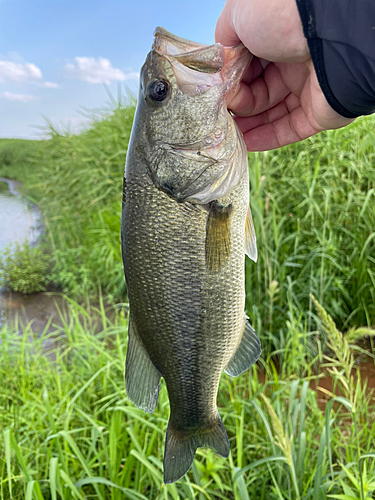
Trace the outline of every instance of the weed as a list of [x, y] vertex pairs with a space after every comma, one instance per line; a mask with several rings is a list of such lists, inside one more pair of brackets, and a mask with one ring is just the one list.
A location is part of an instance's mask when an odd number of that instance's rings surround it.
[[48, 272], [49, 266], [49, 257], [39, 248], [33, 248], [27, 243], [15, 243], [4, 250], [0, 256], [0, 286], [13, 291], [28, 294], [46, 290], [46, 284], [49, 280]]

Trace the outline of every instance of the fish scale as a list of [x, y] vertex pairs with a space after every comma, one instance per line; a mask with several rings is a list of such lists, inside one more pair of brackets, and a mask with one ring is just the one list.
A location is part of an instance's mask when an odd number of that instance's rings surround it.
[[[255, 237], [248, 205], [249, 193], [246, 148], [230, 114], [225, 111], [224, 94], [238, 82], [241, 75], [236, 68], [240, 60], [246, 68], [250, 56], [243, 48], [231, 49], [232, 60], [226, 57], [224, 66], [224, 50], [216, 44], [210, 48], [193, 44], [195, 53], [183, 50], [186, 73], [174, 66], [182, 46], [191, 44], [159, 28], [155, 37], [155, 48], [151, 51], [141, 72], [140, 93], [126, 162], [122, 220], [122, 243], [124, 267], [130, 306], [129, 339], [125, 373], [127, 396], [138, 406], [151, 413], [156, 406], [161, 376], [166, 381], [171, 411], [167, 432], [164, 461], [164, 482], [174, 482], [189, 470], [198, 446], [209, 446], [225, 458], [229, 453], [229, 442], [217, 409], [217, 393], [222, 370], [236, 377], [254, 363], [261, 353], [259, 341], [244, 316], [244, 265], [245, 251], [256, 260]], [[215, 53], [214, 70], [207, 61], [207, 86], [194, 92], [194, 81], [204, 82], [206, 53]], [[174, 42], [173, 57], [161, 51], [162, 47], [171, 47]], [[201, 154], [207, 159], [204, 175], [198, 175], [202, 167]], [[225, 81], [220, 76], [220, 56], [224, 73], [232, 82]], [[163, 95], [152, 93], [155, 80]], [[187, 149], [179, 149], [183, 141]], [[186, 95], [180, 89], [189, 88]]]

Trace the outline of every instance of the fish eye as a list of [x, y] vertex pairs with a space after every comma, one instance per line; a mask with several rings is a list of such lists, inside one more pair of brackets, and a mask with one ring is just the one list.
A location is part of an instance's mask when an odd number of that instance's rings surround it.
[[147, 96], [151, 98], [153, 101], [160, 102], [164, 101], [168, 96], [169, 94], [169, 85], [166, 81], [161, 79], [156, 79], [158, 80], [154, 80], [148, 85], [147, 92]]

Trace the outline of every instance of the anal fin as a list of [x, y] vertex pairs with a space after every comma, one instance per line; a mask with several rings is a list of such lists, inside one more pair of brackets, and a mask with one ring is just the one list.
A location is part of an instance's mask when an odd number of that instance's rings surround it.
[[255, 262], [257, 262], [257, 251], [256, 238], [254, 226], [251, 211], [249, 205], [248, 207], [246, 218], [245, 229], [245, 253], [249, 258]]
[[224, 371], [229, 375], [233, 377], [237, 377], [249, 368], [257, 361], [261, 354], [261, 344], [254, 330], [248, 322], [245, 315], [244, 322], [244, 329], [242, 337], [236, 351], [233, 355]]
[[128, 335], [129, 337], [125, 368], [125, 380], [127, 396], [137, 407], [142, 409], [148, 413], [152, 413], [156, 406], [160, 385], [160, 374], [154, 366], [140, 340], [130, 318], [129, 319]]

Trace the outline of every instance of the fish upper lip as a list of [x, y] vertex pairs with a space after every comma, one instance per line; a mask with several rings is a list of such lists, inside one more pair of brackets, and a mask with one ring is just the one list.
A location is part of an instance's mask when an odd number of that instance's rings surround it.
[[188, 152], [192, 152], [192, 153], [201, 151], [203, 153], [204, 151], [208, 151], [218, 146], [223, 142], [224, 138], [224, 134], [222, 134], [217, 140], [213, 140], [212, 143], [209, 143], [208, 146], [203, 146], [202, 144], [206, 139], [211, 137], [212, 136], [207, 136], [202, 140], [196, 143], [183, 145], [184, 144], [170, 144], [171, 149], [175, 151]]
[[[221, 135], [216, 139], [212, 139], [212, 143], [207, 143], [207, 139], [211, 139], [215, 134], [208, 134], [201, 139], [193, 143], [182, 144], [174, 143], [170, 143], [160, 140], [153, 142], [153, 146], [162, 146], [163, 150], [166, 146], [176, 152], [182, 152], [180, 153], [188, 152], [195, 153], [209, 151], [217, 147], [224, 141], [225, 137], [225, 131], [222, 131]], [[203, 153], [201, 157], [206, 157]], [[213, 161], [215, 159], [212, 157]]]

